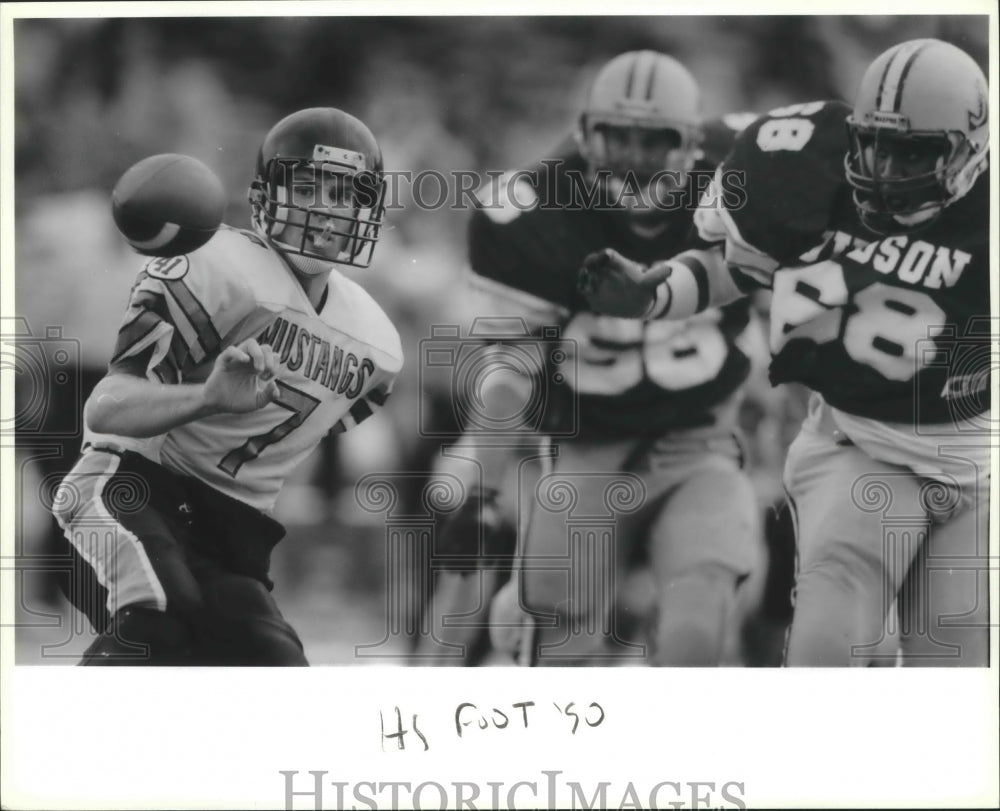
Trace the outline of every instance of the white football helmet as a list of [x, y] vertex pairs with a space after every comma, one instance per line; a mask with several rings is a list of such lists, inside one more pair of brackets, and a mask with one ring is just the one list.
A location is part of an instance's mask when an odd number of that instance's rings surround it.
[[[702, 137], [701, 101], [698, 85], [687, 69], [671, 56], [647, 50], [624, 53], [614, 58], [601, 69], [591, 87], [579, 121], [577, 138], [581, 153], [593, 169], [609, 169], [615, 174], [629, 170], [640, 173], [653, 169], [689, 170], [697, 156]], [[671, 149], [657, 160], [655, 166], [647, 166], [648, 156], [635, 153], [621, 157], [609, 154], [604, 132], [611, 127], [666, 131], [672, 135]]]
[[[974, 60], [957, 47], [935, 39], [919, 39], [898, 44], [878, 57], [864, 74], [852, 114], [848, 119], [851, 144], [845, 163], [847, 181], [853, 186], [855, 203], [864, 223], [881, 234], [927, 226], [947, 207], [967, 194], [988, 162], [988, 91], [986, 78]], [[912, 169], [905, 169], [908, 155]]]

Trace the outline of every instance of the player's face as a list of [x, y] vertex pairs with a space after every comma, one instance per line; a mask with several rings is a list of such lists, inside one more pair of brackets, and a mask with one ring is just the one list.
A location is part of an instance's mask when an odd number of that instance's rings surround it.
[[[621, 177], [629, 172], [633, 173], [640, 184], [647, 184], [655, 173], [665, 169], [670, 170], [681, 145], [681, 135], [676, 130], [617, 126], [604, 126], [597, 129], [603, 137], [607, 166], [615, 176]], [[680, 164], [675, 168], [682, 168]]]
[[899, 179], [915, 177], [934, 171], [943, 159], [946, 146], [940, 139], [897, 138], [884, 137], [873, 139], [865, 146], [865, 160], [875, 167], [877, 176], [888, 179]]
[[594, 134], [602, 143], [602, 149], [596, 154], [603, 154], [603, 159], [596, 168], [611, 171], [610, 191], [637, 225], [661, 219], [661, 213], [673, 207], [675, 194], [685, 186], [689, 159], [688, 151], [682, 149], [682, 135], [673, 129], [630, 126], [596, 125]]
[[889, 211], [913, 210], [924, 203], [934, 202], [937, 195], [936, 186], [919, 183], [908, 185], [906, 181], [930, 178], [943, 166], [950, 146], [944, 138], [928, 138], [861, 135], [860, 143], [863, 162], [877, 183], [890, 184], [883, 187], [883, 196]]
[[302, 239], [303, 226], [309, 225], [304, 237], [305, 247], [332, 260], [336, 259], [347, 246], [350, 239], [351, 222], [346, 218], [354, 215], [354, 192], [351, 175], [341, 172], [320, 171], [309, 167], [297, 167], [293, 174], [289, 198], [293, 208], [289, 216], [289, 224], [282, 239], [293, 244]]

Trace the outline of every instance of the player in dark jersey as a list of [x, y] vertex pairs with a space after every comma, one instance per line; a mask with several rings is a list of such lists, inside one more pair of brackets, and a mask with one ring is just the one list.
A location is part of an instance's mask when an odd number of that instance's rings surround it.
[[[511, 353], [538, 359], [526, 374], [509, 374], [506, 407], [499, 387], [472, 394], [493, 401], [496, 413], [522, 416], [520, 432], [552, 438], [552, 445], [523, 452], [547, 459], [547, 465], [510, 465], [510, 449], [487, 448], [501, 431], [468, 433], [463, 451], [483, 465], [483, 479], [466, 512], [446, 528], [444, 542], [459, 548], [478, 541], [474, 517], [499, 515], [498, 501], [520, 522], [519, 577], [513, 578], [495, 602], [494, 624], [516, 625], [530, 614], [538, 619], [530, 655], [539, 664], [606, 661], [612, 655], [643, 657], [639, 647], [621, 649], [622, 620], [611, 617], [616, 586], [633, 557], [647, 558], [654, 574], [658, 617], [650, 662], [665, 665], [717, 665], [737, 616], [738, 586], [755, 570], [761, 551], [755, 495], [745, 474], [734, 422], [751, 363], [744, 349], [755, 327], [745, 301], [677, 324], [605, 317], [592, 312], [577, 290], [576, 277], [587, 254], [610, 246], [641, 262], [668, 255], [700, 268], [708, 245], [698, 239], [691, 224], [700, 189], [710, 180], [715, 165], [703, 159], [699, 91], [688, 71], [670, 57], [644, 50], [620, 55], [600, 70], [590, 91], [574, 145], [526, 171], [514, 173], [481, 190], [469, 229], [470, 280], [479, 330], [494, 336], [495, 368], [518, 366]], [[487, 530], [487, 544], [495, 535], [508, 538], [508, 561], [516, 533]], [[479, 600], [479, 580], [467, 577], [466, 586]], [[512, 318], [521, 334], [508, 332]]]
[[757, 285], [771, 289], [771, 381], [804, 383], [814, 391], [803, 430], [789, 450], [784, 479], [797, 524], [798, 569], [786, 660], [789, 665], [836, 665], [867, 662], [882, 640], [886, 614], [897, 601], [905, 664], [986, 664], [988, 660], [987, 545], [990, 353], [996, 331], [989, 319], [989, 204], [987, 86], [982, 70], [961, 50], [937, 40], [914, 40], [894, 47], [875, 60], [865, 74], [853, 110], [836, 102], [817, 102], [773, 111], [743, 131], [719, 173], [739, 173], [747, 196], [729, 204], [718, 186], [695, 215], [703, 237], [722, 241], [731, 276], [701, 278], [670, 262], [644, 269], [606, 255], [593, 257], [583, 279], [592, 305], [625, 313], [648, 309], [653, 316], [685, 317], [699, 291], [708, 301], [726, 301]]

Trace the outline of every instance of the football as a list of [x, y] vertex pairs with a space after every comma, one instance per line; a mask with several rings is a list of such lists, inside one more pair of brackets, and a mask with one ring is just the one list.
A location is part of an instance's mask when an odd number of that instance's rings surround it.
[[219, 179], [205, 164], [189, 156], [178, 154], [159, 154], [141, 160], [126, 171], [117, 182], [112, 193], [112, 215], [119, 230], [131, 247], [142, 254], [152, 256], [175, 256], [191, 252], [209, 241], [222, 222], [226, 200], [225, 191]]

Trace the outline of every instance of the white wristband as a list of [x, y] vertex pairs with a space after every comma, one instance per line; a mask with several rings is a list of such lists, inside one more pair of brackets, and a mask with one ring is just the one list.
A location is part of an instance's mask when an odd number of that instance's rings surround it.
[[646, 311], [641, 317], [645, 321], [657, 319], [669, 311], [672, 300], [672, 291], [667, 281], [662, 281], [655, 289], [654, 297]]

